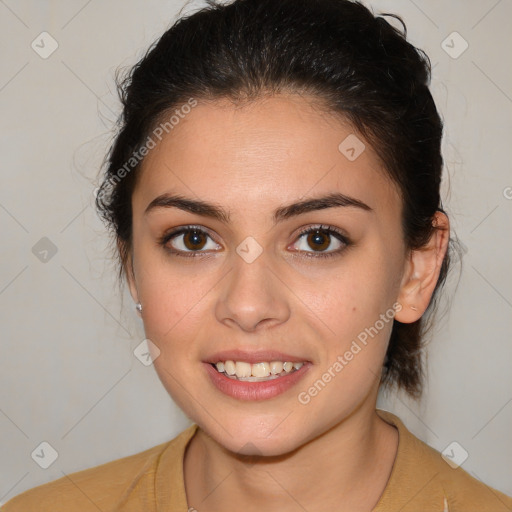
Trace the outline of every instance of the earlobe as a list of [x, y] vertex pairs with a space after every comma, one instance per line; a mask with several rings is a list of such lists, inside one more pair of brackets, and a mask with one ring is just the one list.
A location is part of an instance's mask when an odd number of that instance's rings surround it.
[[142, 317], [142, 305], [141, 305], [137, 288], [134, 268], [132, 251], [131, 250], [127, 252], [123, 266], [123, 270], [127, 280], [130, 293], [135, 303], [135, 308], [139, 316]]
[[139, 301], [137, 289], [135, 285], [135, 279], [132, 271], [128, 269], [125, 269], [125, 273], [127, 280], [130, 292], [131, 295], [135, 303], [139, 303]]
[[129, 287], [130, 293], [135, 303], [139, 303], [138, 291], [135, 282], [135, 278], [132, 265], [131, 258], [127, 261], [127, 265], [125, 268], [125, 273]]
[[429, 304], [438, 280], [443, 262], [448, 246], [450, 231], [448, 218], [444, 213], [437, 211], [433, 220], [435, 229], [427, 245], [419, 249], [410, 251], [407, 270], [401, 285], [398, 301], [402, 306], [401, 310], [396, 313], [395, 319], [403, 323], [411, 323], [416, 321], [423, 315]]
[[[132, 253], [130, 250], [126, 255], [126, 259], [123, 263], [123, 271], [126, 278], [131, 296], [135, 303], [139, 303], [139, 299], [136, 285]], [[120, 254], [124, 254], [121, 252], [120, 250]]]

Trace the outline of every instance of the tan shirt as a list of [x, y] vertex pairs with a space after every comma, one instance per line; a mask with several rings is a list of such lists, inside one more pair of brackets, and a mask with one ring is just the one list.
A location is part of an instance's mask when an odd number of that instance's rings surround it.
[[[13, 498], [1, 508], [2, 512], [184, 512], [196, 509], [201, 512], [200, 503], [187, 505], [184, 482], [183, 463], [185, 448], [199, 426], [193, 424], [172, 440], [139, 453], [74, 473], [24, 492]], [[438, 452], [412, 434], [397, 416], [389, 412], [377, 409], [379, 416], [399, 429], [398, 451], [388, 483], [373, 512], [512, 512], [512, 498], [480, 482], [461, 468], [452, 468]]]

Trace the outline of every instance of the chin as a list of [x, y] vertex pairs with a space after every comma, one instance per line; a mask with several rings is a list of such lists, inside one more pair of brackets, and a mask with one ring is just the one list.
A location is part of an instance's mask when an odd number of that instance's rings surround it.
[[253, 420], [226, 422], [221, 426], [211, 423], [205, 424], [198, 423], [205, 432], [224, 448], [234, 453], [250, 456], [282, 456], [295, 450], [307, 442], [302, 428], [300, 432], [295, 432], [296, 426], [287, 425], [286, 428], [282, 428], [286, 420], [280, 426], [279, 421], [272, 421], [272, 426], [266, 421]]

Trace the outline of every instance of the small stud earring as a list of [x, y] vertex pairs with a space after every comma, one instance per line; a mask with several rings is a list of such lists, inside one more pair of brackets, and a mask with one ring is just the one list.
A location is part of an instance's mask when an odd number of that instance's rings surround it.
[[135, 308], [138, 310], [136, 311], [142, 312], [142, 306], [140, 302], [136, 303]]

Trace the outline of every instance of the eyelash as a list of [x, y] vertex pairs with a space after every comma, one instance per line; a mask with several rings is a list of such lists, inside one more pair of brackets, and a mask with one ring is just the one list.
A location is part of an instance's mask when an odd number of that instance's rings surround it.
[[[297, 251], [310, 258], [326, 258], [338, 256], [349, 246], [352, 245], [351, 240], [345, 236], [342, 232], [333, 226], [320, 224], [303, 228], [299, 233], [297, 237], [299, 239], [303, 236], [312, 232], [320, 231], [324, 234], [334, 235], [338, 240], [344, 244], [344, 247], [338, 249], [333, 251], [324, 252], [308, 251]], [[162, 246], [169, 252], [174, 255], [182, 257], [196, 257], [204, 255], [204, 251], [183, 251], [169, 248], [165, 245], [171, 240], [179, 235], [188, 233], [192, 231], [196, 231], [213, 239], [207, 232], [199, 226], [195, 225], [188, 225], [171, 230], [158, 239], [158, 243]]]

